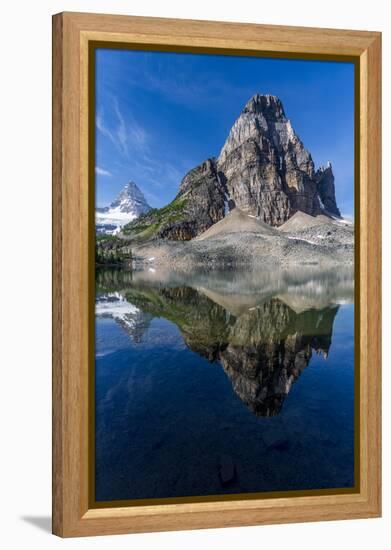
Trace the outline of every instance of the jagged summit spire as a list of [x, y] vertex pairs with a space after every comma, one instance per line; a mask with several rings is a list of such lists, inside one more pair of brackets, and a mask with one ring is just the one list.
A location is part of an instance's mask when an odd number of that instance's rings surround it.
[[325, 213], [340, 216], [336, 203], [334, 181], [331, 165], [316, 172], [312, 157], [296, 133], [290, 121], [286, 116], [280, 98], [273, 95], [257, 93], [249, 99], [231, 129], [217, 160], [218, 173], [224, 174], [227, 193], [237, 207], [244, 211], [256, 216], [267, 224], [277, 226], [281, 225], [298, 211], [314, 216]]
[[332, 165], [331, 161], [327, 161], [326, 165], [323, 164], [319, 165], [318, 171], [321, 172], [331, 171], [332, 173]]
[[96, 219], [96, 225], [98, 232], [107, 233], [117, 233], [122, 226], [138, 217], [142, 214], [148, 212], [150, 208], [141, 190], [134, 181], [129, 180], [124, 186], [113, 202], [107, 207], [97, 210]]
[[134, 189], [138, 189], [137, 185], [136, 184], [133, 180], [129, 180], [124, 186], [123, 190], [122, 191], [128, 192]]
[[247, 102], [242, 112], [245, 113], [254, 113], [263, 114], [267, 118], [281, 119], [286, 120], [284, 109], [281, 100], [276, 96], [269, 94], [265, 94], [255, 93]]
[[142, 206], [148, 206], [146, 202], [145, 198], [142, 192], [133, 180], [129, 180], [124, 186], [121, 191], [118, 195], [116, 199], [110, 204], [111, 208], [120, 207], [122, 211], [129, 211], [133, 209], [135, 205]]
[[300, 163], [309, 163], [309, 171], [313, 171], [312, 161], [309, 154], [304, 148], [294, 131], [290, 121], [286, 118], [282, 102], [277, 96], [257, 93], [249, 99], [238, 117], [234, 123], [219, 156], [218, 163], [221, 165], [234, 150], [250, 141], [260, 144], [269, 141], [281, 165], [282, 158], [288, 150], [289, 144], [295, 145], [299, 144], [302, 149], [300, 156]]

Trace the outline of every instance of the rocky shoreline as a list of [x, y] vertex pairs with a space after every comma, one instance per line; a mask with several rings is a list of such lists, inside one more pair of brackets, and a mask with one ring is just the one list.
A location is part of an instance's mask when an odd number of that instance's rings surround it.
[[354, 261], [354, 227], [333, 221], [287, 232], [275, 229], [270, 232], [264, 230], [262, 225], [246, 227], [244, 219], [245, 215], [253, 222], [253, 218], [235, 209], [225, 219], [233, 218], [221, 232], [216, 231], [217, 223], [213, 228], [216, 233], [204, 238], [200, 237], [189, 241], [155, 240], [132, 248], [133, 260], [133, 267], [154, 269], [158, 266], [167, 266], [178, 269], [188, 270], [200, 267], [212, 269], [216, 267], [263, 266], [313, 265], [328, 266], [339, 264], [352, 265]]

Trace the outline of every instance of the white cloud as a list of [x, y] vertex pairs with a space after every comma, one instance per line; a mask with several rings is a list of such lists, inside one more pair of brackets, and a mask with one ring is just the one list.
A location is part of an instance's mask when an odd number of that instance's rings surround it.
[[115, 131], [115, 135], [120, 149], [128, 157], [128, 142], [126, 126], [125, 121], [121, 113], [119, 107], [118, 102], [115, 98], [114, 103], [114, 110], [118, 120], [118, 125]]
[[95, 168], [95, 172], [97, 175], [106, 176], [112, 176], [112, 173], [109, 171], [105, 169], [101, 168], [97, 166]]
[[114, 136], [110, 130], [105, 126], [103, 118], [103, 113], [96, 115], [96, 126], [97, 128], [102, 134], [103, 135], [107, 137], [116, 145], [116, 142]]
[[96, 127], [104, 136], [108, 138], [125, 158], [129, 159], [131, 151], [136, 151], [146, 155], [149, 151], [148, 141], [149, 137], [144, 128], [138, 124], [134, 117], [131, 113], [127, 113], [126, 120], [121, 110], [117, 99], [113, 98], [112, 103], [113, 107], [113, 111], [117, 120], [116, 124], [113, 128], [109, 128], [105, 123], [103, 110], [96, 116]]

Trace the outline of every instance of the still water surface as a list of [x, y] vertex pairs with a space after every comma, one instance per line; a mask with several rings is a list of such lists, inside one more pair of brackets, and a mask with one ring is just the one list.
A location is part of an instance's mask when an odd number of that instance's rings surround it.
[[152, 269], [140, 272], [104, 269], [96, 272], [96, 302], [95, 381], [96, 403], [95, 417], [96, 501], [213, 495], [256, 492], [351, 487], [354, 482], [354, 293], [352, 273], [348, 270], [324, 272], [308, 269], [280, 271], [194, 273], [190, 275]]

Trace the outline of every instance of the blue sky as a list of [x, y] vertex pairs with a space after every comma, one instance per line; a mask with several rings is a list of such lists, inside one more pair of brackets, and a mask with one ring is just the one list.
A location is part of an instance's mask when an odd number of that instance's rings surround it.
[[282, 100], [286, 114], [305, 146], [311, 153], [316, 167], [330, 160], [333, 166], [338, 204], [343, 214], [351, 217], [354, 207], [354, 66], [349, 63], [286, 60], [276, 59], [99, 49], [96, 53], [96, 200], [98, 207], [109, 204], [128, 180], [135, 181], [152, 207], [161, 207], [173, 199], [185, 173], [208, 157], [218, 156], [231, 127], [249, 98], [257, 92], [276, 95]]

